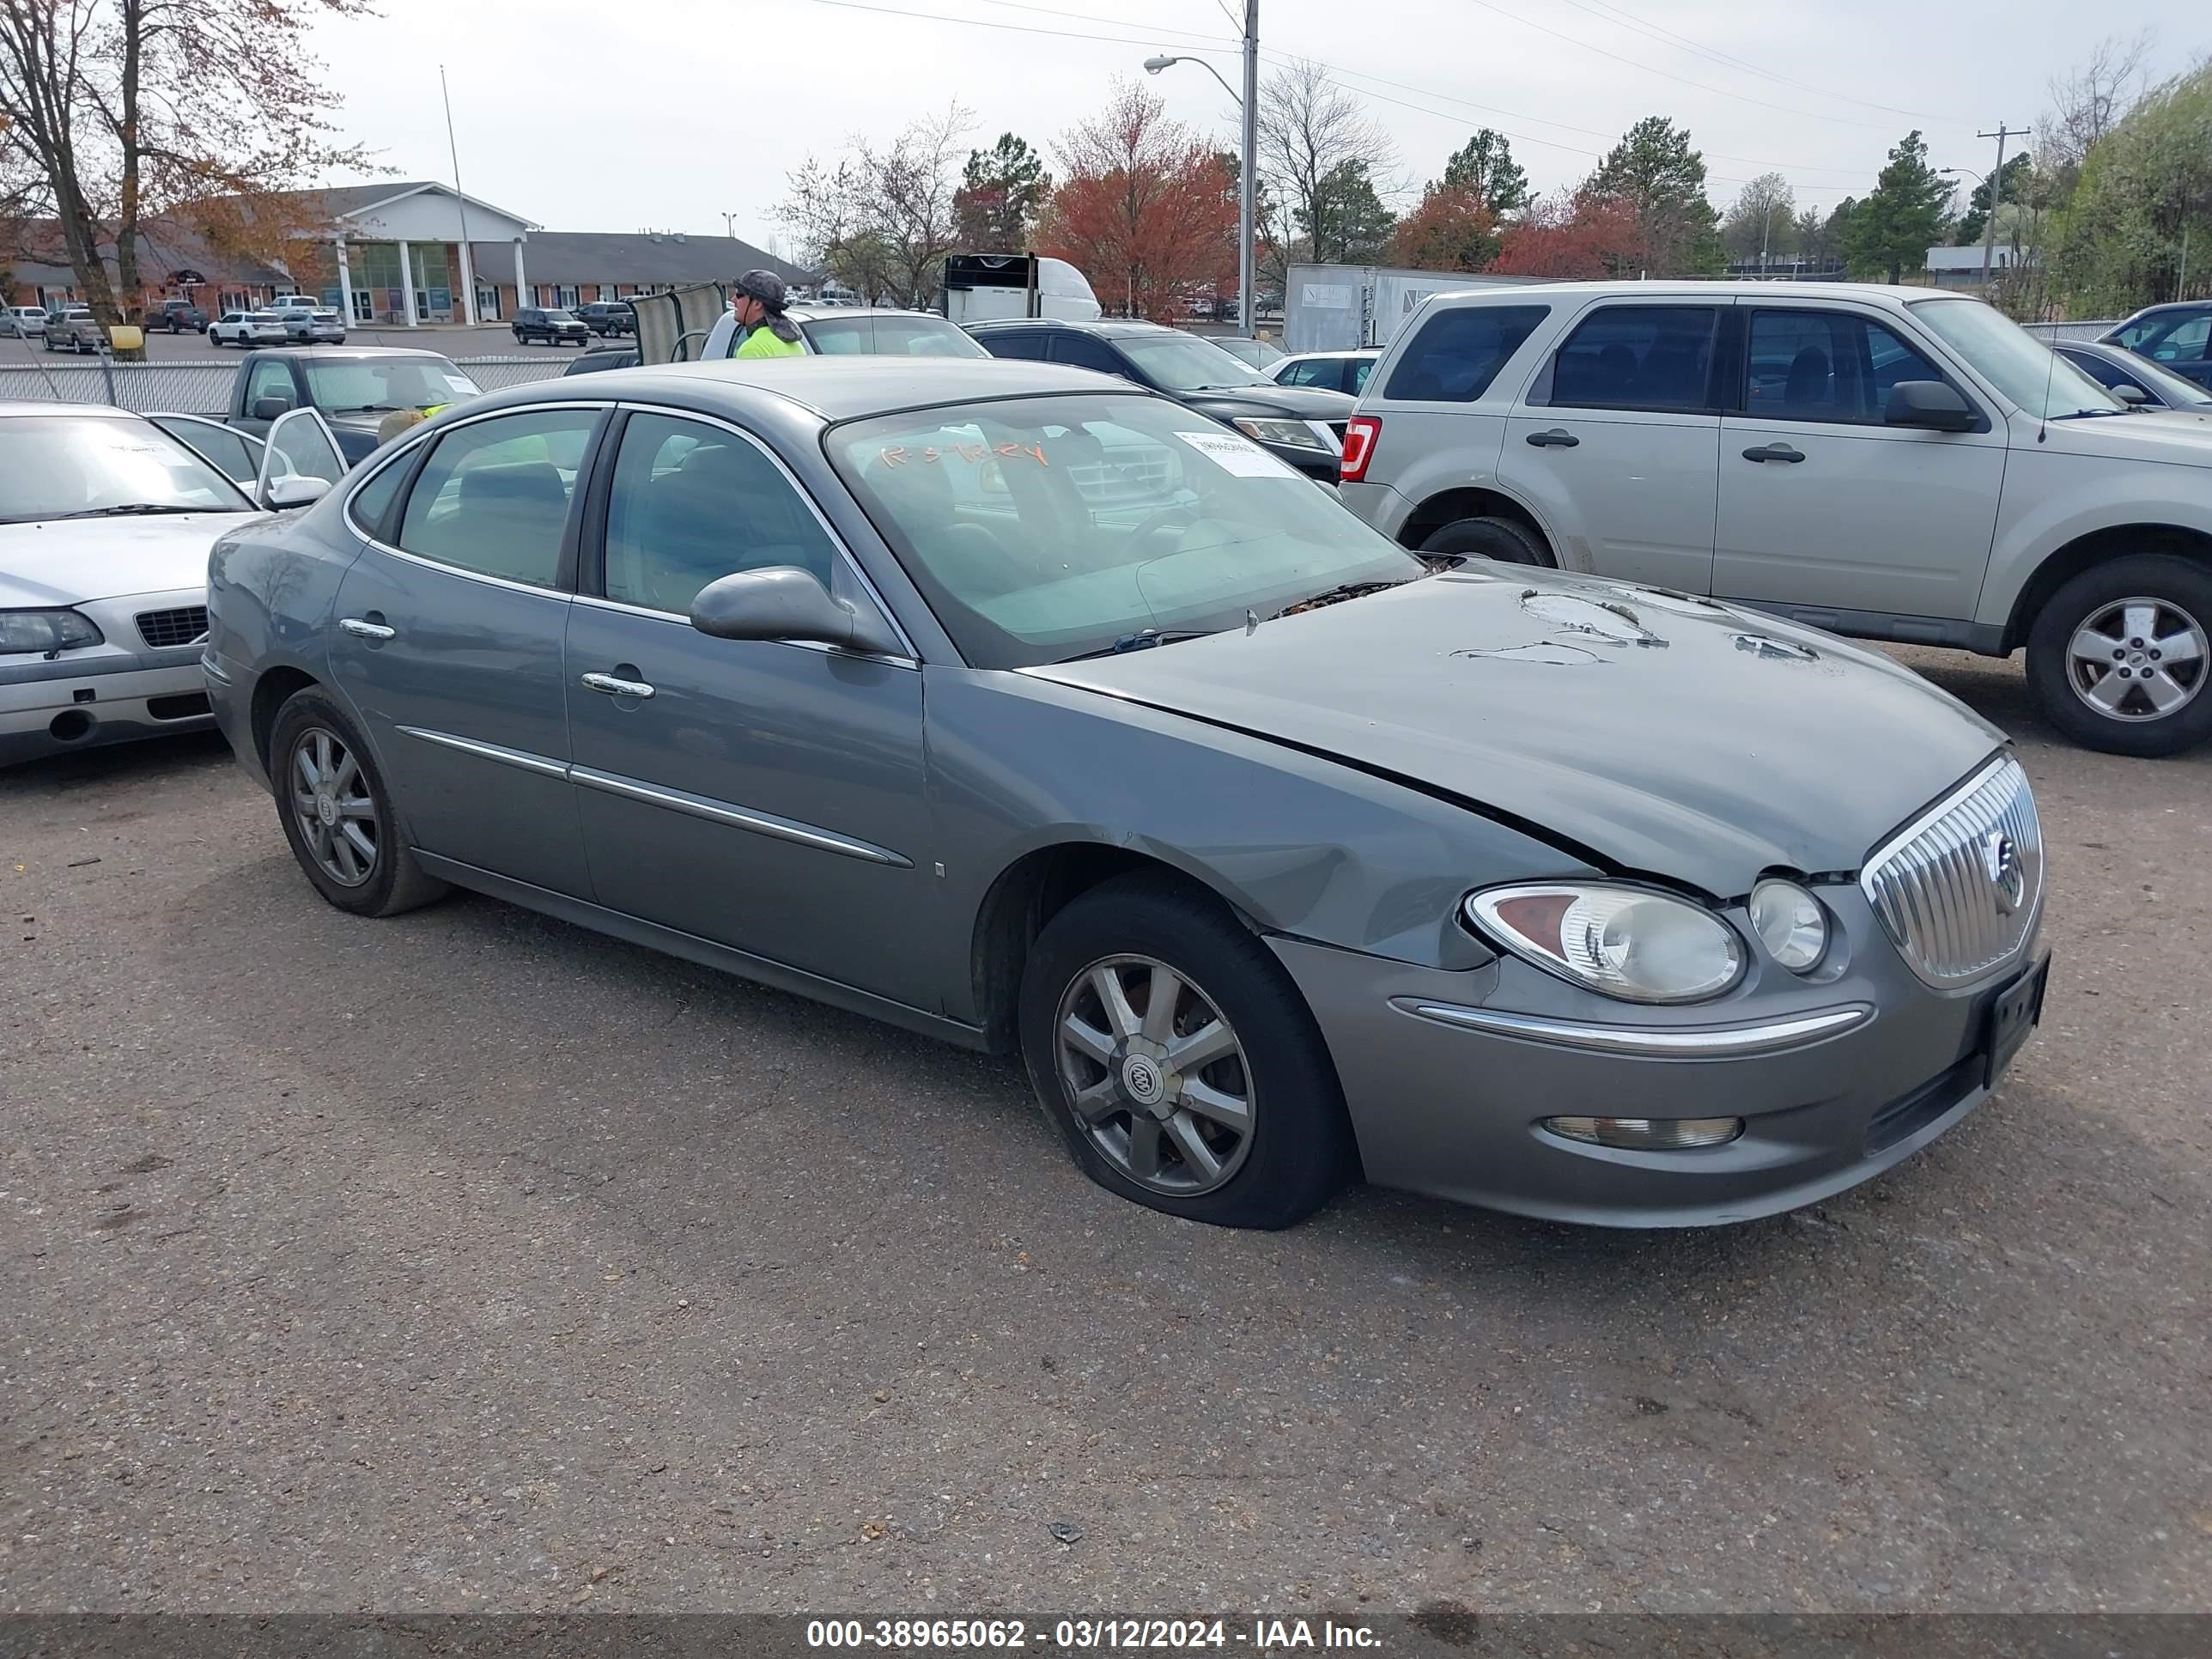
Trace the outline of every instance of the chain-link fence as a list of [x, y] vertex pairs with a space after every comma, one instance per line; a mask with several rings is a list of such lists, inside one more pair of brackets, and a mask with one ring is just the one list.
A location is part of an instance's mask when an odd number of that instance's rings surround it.
[[[0, 399], [86, 403], [114, 405], [142, 413], [168, 412], [219, 416], [228, 410], [239, 364], [236, 360], [145, 363], [63, 359], [44, 362], [34, 346], [27, 362], [16, 352], [0, 345]], [[463, 357], [453, 361], [480, 386], [489, 392], [560, 376], [574, 356], [549, 352], [543, 356]]]
[[2027, 332], [2047, 343], [2096, 340], [2117, 325], [2118, 319], [2072, 322], [2035, 322], [2021, 325]]

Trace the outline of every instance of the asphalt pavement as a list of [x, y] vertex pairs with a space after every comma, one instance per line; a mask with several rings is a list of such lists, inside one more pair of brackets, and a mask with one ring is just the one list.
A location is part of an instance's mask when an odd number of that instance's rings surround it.
[[1872, 1185], [1787, 1218], [1693, 1234], [1581, 1231], [1361, 1189], [1286, 1234], [1236, 1234], [1179, 1223], [1110, 1198], [1073, 1169], [1011, 1063], [969, 1055], [477, 897], [374, 923], [325, 907], [291, 863], [271, 808], [211, 738], [89, 754], [0, 775], [5, 1024], [0, 1024], [0, 1608], [682, 1609], [1150, 1613], [1225, 1610], [2204, 1610], [2212, 1607], [2212, 1148], [2204, 1087], [2212, 1073], [2212, 755], [2143, 763], [2063, 748], [2027, 712], [2017, 665], [1901, 653], [2021, 738], [2049, 836], [2055, 974], [2045, 1024], [1990, 1105]]

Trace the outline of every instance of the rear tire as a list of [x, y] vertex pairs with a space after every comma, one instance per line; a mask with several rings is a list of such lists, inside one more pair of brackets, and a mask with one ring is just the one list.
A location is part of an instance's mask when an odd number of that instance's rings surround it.
[[295, 693], [279, 709], [270, 735], [271, 774], [281, 828], [300, 866], [321, 896], [335, 907], [357, 915], [384, 918], [420, 907], [445, 895], [449, 885], [422, 871], [403, 835], [384, 780], [351, 718], [320, 688], [309, 687]]
[[1538, 538], [1524, 526], [1502, 516], [1483, 515], [1453, 521], [1431, 532], [1419, 550], [1423, 557], [1437, 561], [1479, 556], [1503, 563], [1553, 568], [1557, 562]]
[[[1310, 1216], [1358, 1172], [1357, 1152], [1332, 1057], [1293, 981], [1265, 946], [1213, 896], [1162, 874], [1136, 873], [1107, 882], [1071, 902], [1041, 932], [1024, 966], [1017, 1018], [1022, 1050], [1035, 1091], [1081, 1168], [1108, 1191], [1169, 1214], [1223, 1226], [1278, 1229]], [[1103, 975], [1121, 988], [1113, 1008], [1102, 993]], [[1199, 1059], [1176, 1066], [1178, 1042]], [[1155, 987], [1173, 994], [1155, 1011]]]
[[2139, 757], [2179, 755], [2212, 738], [2212, 569], [2193, 560], [2164, 553], [2145, 553], [2098, 564], [2066, 582], [2043, 605], [2028, 635], [2027, 668], [2028, 685], [2042, 714], [2075, 743], [2102, 751]]

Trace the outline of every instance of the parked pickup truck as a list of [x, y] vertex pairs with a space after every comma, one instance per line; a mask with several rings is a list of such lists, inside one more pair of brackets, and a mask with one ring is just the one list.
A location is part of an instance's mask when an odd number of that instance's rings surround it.
[[276, 419], [294, 408], [315, 407], [330, 426], [349, 466], [378, 447], [378, 428], [388, 415], [400, 409], [438, 407], [481, 395], [481, 388], [450, 360], [435, 352], [414, 349], [357, 347], [251, 350], [239, 365], [224, 422], [260, 438]]

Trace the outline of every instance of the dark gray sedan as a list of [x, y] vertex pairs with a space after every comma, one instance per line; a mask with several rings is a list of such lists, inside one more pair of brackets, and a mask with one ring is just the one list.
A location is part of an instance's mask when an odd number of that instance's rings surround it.
[[1808, 1202], [1868, 1178], [1942, 1133], [1984, 1099], [2039, 1017], [2043, 853], [2027, 782], [1998, 732], [1879, 654], [1696, 597], [1480, 562], [1433, 574], [1257, 446], [1161, 398], [1080, 371], [1022, 362], [805, 359], [614, 371], [472, 400], [378, 454], [315, 507], [226, 534], [211, 557], [209, 690], [240, 760], [272, 787], [283, 833], [316, 890], [349, 912], [388, 916], [459, 884], [964, 1045], [1018, 1052], [1082, 1167], [1112, 1190], [1172, 1213], [1233, 1225], [1294, 1223], [1352, 1176], [1541, 1216], [1638, 1226], [1734, 1221]]

